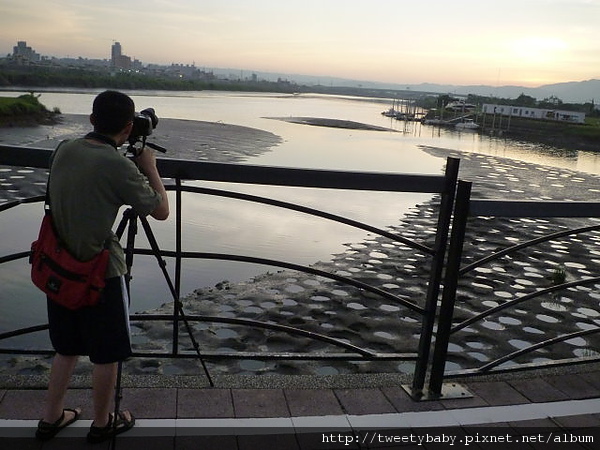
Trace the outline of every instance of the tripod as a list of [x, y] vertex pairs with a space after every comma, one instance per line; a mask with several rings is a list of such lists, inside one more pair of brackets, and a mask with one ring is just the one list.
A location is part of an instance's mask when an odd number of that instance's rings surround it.
[[[116, 233], [117, 237], [121, 239], [127, 228], [127, 240], [125, 251], [127, 269], [126, 284], [129, 299], [130, 295], [131, 270], [133, 266], [133, 262], [135, 239], [138, 232], [138, 220], [142, 225], [143, 229], [150, 245], [152, 253], [155, 257], [167, 283], [175, 305], [176, 314], [173, 319], [181, 319], [197, 355], [210, 386], [214, 388], [214, 383], [201, 353], [199, 345], [194, 336], [191, 327], [183, 309], [183, 305], [179, 298], [179, 294], [176, 289], [166, 268], [166, 263], [162, 257], [158, 243], [146, 217], [138, 216], [131, 207], [123, 213], [123, 217], [117, 228]], [[116, 418], [119, 411], [120, 404], [122, 397], [122, 390], [121, 381], [123, 368], [121, 360], [118, 364], [117, 380], [115, 388], [115, 409], [114, 413]], [[112, 440], [112, 448], [115, 449], [115, 439]]]
[[125, 253], [126, 255], [126, 263], [128, 270], [126, 283], [128, 291], [130, 290], [131, 270], [133, 262], [135, 238], [138, 231], [137, 222], [141, 223], [151, 248], [152, 253], [155, 257], [167, 283], [176, 308], [176, 318], [182, 320], [193, 347], [202, 366], [204, 372], [211, 387], [215, 386], [202, 355], [199, 345], [194, 336], [193, 332], [186, 315], [183, 309], [183, 305], [179, 298], [179, 294], [176, 289], [167, 270], [165, 261], [162, 257], [158, 243], [150, 225], [146, 217], [139, 216], [130, 208], [123, 213], [123, 217], [117, 229], [116, 234], [120, 239], [123, 235], [126, 227], [128, 228], [127, 241]]

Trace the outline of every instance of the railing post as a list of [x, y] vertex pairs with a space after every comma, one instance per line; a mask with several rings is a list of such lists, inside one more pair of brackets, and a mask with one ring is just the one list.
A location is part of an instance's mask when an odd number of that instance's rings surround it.
[[441, 196], [440, 209], [437, 226], [436, 239], [434, 247], [435, 253], [433, 258], [425, 303], [425, 311], [422, 322], [418, 351], [418, 357], [415, 368], [410, 395], [417, 399], [421, 398], [429, 363], [429, 358], [436, 313], [446, 249], [448, 238], [459, 168], [460, 160], [456, 158], [447, 158], [445, 173], [446, 186]]
[[438, 322], [429, 386], [429, 395], [435, 397], [440, 397], [442, 393], [442, 387], [455, 302], [458, 283], [460, 275], [460, 267], [469, 212], [469, 206], [472, 183], [459, 180], [453, 223], [448, 253], [448, 260], [444, 280], [444, 286]]

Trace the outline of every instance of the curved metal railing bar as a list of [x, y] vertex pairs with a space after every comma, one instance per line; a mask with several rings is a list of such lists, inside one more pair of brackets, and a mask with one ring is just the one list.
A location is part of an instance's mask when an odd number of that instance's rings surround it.
[[2, 212], [13, 208], [23, 204], [28, 204], [33, 203], [40, 202], [45, 200], [45, 195], [39, 195], [41, 196], [36, 196], [7, 202], [0, 204], [0, 212]]
[[[583, 356], [576, 359], [567, 359], [538, 362], [525, 363], [506, 367], [497, 367], [487, 372], [495, 374], [521, 372], [531, 370], [548, 369], [569, 366], [567, 367], [572, 367], [576, 365], [595, 363], [600, 362], [600, 358], [596, 356]], [[474, 369], [463, 369], [459, 371], [450, 371], [445, 373], [445, 378], [453, 378], [483, 375], [485, 375], [476, 368]]]
[[484, 265], [489, 262], [496, 260], [525, 248], [533, 246], [542, 243], [551, 241], [563, 237], [598, 230], [600, 230], [600, 225], [595, 225], [591, 226], [583, 227], [571, 230], [565, 230], [547, 235], [518, 244], [506, 248], [506, 249], [496, 252], [468, 265], [467, 265], [460, 269], [459, 274], [461, 276], [475, 269]]
[[[515, 351], [503, 356], [480, 367], [463, 371], [458, 371], [454, 372], [454, 376], [469, 374], [483, 374], [491, 372], [492, 369], [506, 362], [513, 360], [518, 357], [542, 348], [548, 347], [554, 344], [570, 340], [575, 338], [593, 334], [600, 333], [600, 327], [597, 327], [558, 336]], [[555, 361], [553, 365], [564, 365], [574, 361], [574, 358], [571, 358]], [[600, 360], [600, 357], [587, 357], [585, 361], [591, 362]], [[505, 371], [509, 371], [515, 368], [511, 367], [508, 367], [502, 370]], [[494, 372], [499, 372], [498, 370], [494, 370]]]
[[20, 336], [40, 331], [44, 331], [48, 329], [48, 323], [43, 325], [38, 325], [19, 329], [6, 332], [0, 333], [0, 341], [2, 340]]
[[[309, 353], [291, 352], [257, 352], [237, 351], [233, 352], [219, 351], [203, 350], [202, 355], [204, 360], [235, 360], [252, 359], [264, 361], [345, 361], [415, 361], [418, 357], [416, 353], [375, 353], [371, 355], [364, 355], [356, 353], [313, 352]], [[198, 359], [197, 353], [193, 352], [186, 353], [182, 352], [175, 353], [150, 353], [140, 352], [133, 350], [132, 357], [148, 358], [183, 359]], [[46, 354], [52, 354], [55, 352], [47, 352]], [[38, 353], [28, 353], [33, 355]]]
[[24, 258], [28, 258], [30, 255], [30, 251], [26, 251], [28, 252], [21, 252], [8, 255], [4, 256], [5, 257], [0, 257], [0, 264], [13, 261]]
[[[320, 210], [287, 202], [264, 197], [232, 191], [227, 191], [218, 189], [190, 186], [181, 186], [181, 192], [198, 193], [242, 200], [265, 204], [304, 213], [310, 215], [327, 219], [380, 235], [402, 243], [410, 248], [422, 251], [427, 254], [432, 255], [436, 252], [429, 247], [410, 240], [400, 235], [354, 220]], [[174, 190], [174, 186], [169, 189]]]
[[561, 284], [554, 285], [548, 288], [533, 292], [488, 309], [456, 325], [451, 328], [451, 333], [454, 333], [470, 325], [498, 312], [546, 294], [578, 286], [586, 286], [584, 285], [600, 282], [600, 277], [592, 277]]
[[[186, 314], [186, 318], [191, 321], [222, 323], [234, 325], [242, 325], [277, 331], [283, 331], [295, 335], [306, 337], [328, 343], [354, 352], [363, 356], [374, 356], [374, 352], [359, 347], [345, 341], [321, 334], [289, 326], [249, 319], [212, 316], [202, 315], [194, 315]], [[141, 320], [144, 321], [167, 321], [172, 320], [172, 315], [144, 314], [136, 314], [131, 316], [133, 321]]]
[[[225, 260], [258, 264], [290, 269], [311, 274], [338, 281], [378, 295], [382, 297], [396, 302], [414, 311], [422, 314], [424, 309], [406, 299], [390, 293], [381, 289], [351, 278], [317, 269], [311, 267], [282, 261], [263, 258], [240, 255], [200, 252], [189, 252], [185, 251], [179, 252], [161, 250], [161, 256], [188, 258], [186, 259], [206, 259]], [[136, 248], [134, 253], [151, 257], [154, 253], [151, 250]]]

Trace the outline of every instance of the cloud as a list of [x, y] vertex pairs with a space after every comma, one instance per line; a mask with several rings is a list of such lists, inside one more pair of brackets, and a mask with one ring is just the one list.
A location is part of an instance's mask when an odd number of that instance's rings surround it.
[[48, 55], [57, 54], [63, 55], [79, 48], [83, 49], [89, 40], [88, 29], [89, 25], [87, 20], [79, 14], [79, 10], [70, 6], [64, 2], [48, 2], [36, 0], [32, 0], [25, 3], [12, 0], [4, 0], [0, 12], [0, 36], [3, 41], [16, 43], [17, 40], [25, 40], [39, 53]]
[[568, 79], [592, 78], [598, 74], [600, 43], [596, 38], [597, 18], [600, 13], [600, 0], [505, 0], [501, 2], [483, 2], [479, 0], [433, 0], [408, 4], [395, 0], [287, 0], [283, 1], [265, 0], [141, 0], [88, 2], [67, 0], [3, 0], [0, 5], [0, 54], [11, 51], [17, 40], [23, 40], [43, 55], [108, 58], [113, 40], [121, 42], [124, 53], [147, 63], [195, 63], [200, 67], [231, 67], [289, 73], [296, 72], [364, 79], [364, 75], [383, 81], [440, 81], [444, 78], [464, 77], [467, 83], [493, 78], [499, 69], [521, 75], [528, 70], [527, 80], [539, 77], [538, 71], [550, 72], [552, 63], [561, 64], [560, 70], [569, 71]]

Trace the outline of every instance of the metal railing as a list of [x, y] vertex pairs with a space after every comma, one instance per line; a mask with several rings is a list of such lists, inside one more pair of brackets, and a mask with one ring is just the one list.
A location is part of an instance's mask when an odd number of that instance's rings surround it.
[[[175, 259], [174, 281], [164, 269], [174, 302], [173, 314], [135, 314], [130, 317], [136, 321], [167, 321], [172, 323], [173, 343], [171, 353], [135, 352], [134, 357], [196, 358], [194, 354], [180, 351], [178, 340], [180, 320], [234, 324], [294, 334], [328, 343], [345, 350], [341, 353], [255, 352], [224, 352], [203, 350], [202, 356], [208, 359], [240, 358], [306, 360], [415, 360], [412, 388], [417, 392], [423, 389], [429, 368], [430, 352], [436, 317], [436, 313], [458, 175], [459, 159], [448, 158], [444, 175], [421, 175], [303, 169], [163, 159], [157, 161], [161, 177], [175, 181], [167, 188], [175, 193], [175, 249], [161, 250], [159, 255], [151, 250], [129, 246], [132, 254], [156, 255], [159, 265], [164, 265], [163, 257]], [[360, 347], [344, 340], [290, 326], [242, 318], [180, 314], [181, 276], [183, 260], [190, 259], [226, 260], [265, 265], [298, 271], [334, 280], [374, 294], [421, 315], [420, 336], [417, 350], [407, 353], [381, 353]], [[205, 195], [211, 195], [264, 204], [296, 211], [344, 224], [397, 241], [412, 249], [422, 252], [430, 257], [426, 298], [414, 301], [401, 297], [381, 288], [350, 277], [288, 262], [240, 255], [184, 251], [182, 241], [183, 192]], [[440, 195], [434, 245], [429, 245], [406, 238], [401, 235], [360, 222], [323, 211], [274, 199], [230, 191], [182, 184], [187, 180], [198, 180], [278, 186], [289, 186], [332, 189], [435, 194]], [[19, 167], [48, 168], [51, 151], [43, 149], [12, 146], [0, 146], [0, 164]], [[41, 325], [0, 333], [0, 340], [46, 329], [47, 325]], [[0, 205], [0, 212], [31, 202], [42, 201], [43, 197], [11, 201]], [[21, 354], [45, 354], [45, 350], [0, 348], [0, 353]], [[26, 251], [0, 257], [0, 264], [26, 258], [30, 252]]]
[[[468, 231], [469, 218], [485, 217], [506, 218], [600, 218], [600, 203], [567, 201], [563, 202], [549, 201], [481, 200], [471, 200], [472, 183], [459, 180], [458, 185], [452, 232], [450, 240], [440, 315], [433, 358], [429, 390], [440, 395], [444, 378], [526, 369], [537, 367], [545, 367], [596, 361], [600, 361], [600, 356], [592, 356], [579, 358], [564, 358], [538, 363], [517, 364], [512, 361], [519, 357], [556, 344], [600, 332], [598, 325], [590, 322], [586, 329], [561, 334], [549, 339], [545, 339], [501, 356], [476, 368], [459, 370], [445, 373], [445, 368], [448, 357], [448, 348], [452, 337], [465, 328], [518, 305], [527, 304], [548, 294], [567, 289], [600, 283], [600, 276], [585, 276], [573, 281], [557, 280], [552, 286], [539, 288], [533, 287], [532, 292], [515, 296], [511, 299], [478, 313], [473, 312], [469, 318], [454, 324], [455, 307], [461, 305], [457, 300], [458, 283], [476, 269], [505, 257], [512, 256], [525, 249], [562, 238], [600, 230], [600, 225], [572, 228], [549, 234], [496, 251], [472, 263], [462, 266], [464, 260], [463, 251]], [[502, 365], [510, 361], [515, 363], [509, 366]]]

